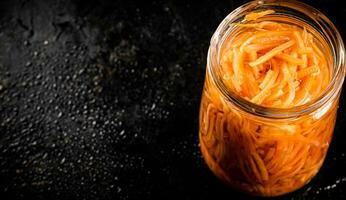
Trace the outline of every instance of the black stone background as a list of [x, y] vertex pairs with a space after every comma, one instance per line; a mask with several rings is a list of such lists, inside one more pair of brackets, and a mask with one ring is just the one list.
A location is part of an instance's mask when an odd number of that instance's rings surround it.
[[[211, 173], [204, 163], [198, 147], [198, 111], [204, 76], [207, 50], [210, 38], [217, 26], [226, 15], [246, 1], [200, 1], [196, 2], [152, 1], [66, 1], [2, 0], [0, 4], [0, 199], [191, 199], [255, 199], [227, 188]], [[345, 94], [342, 93], [334, 137], [323, 168], [310, 184], [298, 191], [277, 199], [346, 199], [346, 177]], [[346, 10], [341, 1], [333, 0], [312, 0], [307, 2], [322, 10], [336, 25], [343, 36], [346, 29], [345, 19]]]

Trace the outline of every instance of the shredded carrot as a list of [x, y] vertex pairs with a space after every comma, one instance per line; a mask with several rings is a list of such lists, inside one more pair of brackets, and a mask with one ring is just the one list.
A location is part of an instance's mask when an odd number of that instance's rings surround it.
[[310, 47], [302, 47], [304, 48], [300, 48], [298, 51], [299, 54], [309, 54], [313, 53], [313, 49]]
[[275, 56], [284, 50], [290, 47], [296, 43], [293, 41], [289, 41], [281, 45], [276, 47], [265, 54], [259, 58], [255, 61], [249, 63], [250, 66], [255, 66], [261, 64], [262, 64]]
[[[282, 42], [280, 43], [286, 42], [291, 39], [290, 38], [290, 37], [283, 35], [274, 35], [270, 37], [260, 37], [256, 39], [255, 39], [252, 41], [256, 44], [261, 44], [265, 45], [278, 43]], [[286, 34], [287, 36], [287, 33]]]
[[278, 44], [273, 43], [271, 44], [254, 44], [248, 45], [245, 49], [246, 52], [253, 52], [253, 51], [255, 52], [266, 49], [272, 48], [277, 46]]
[[266, 15], [272, 14], [276, 12], [273, 10], [266, 10], [261, 12], [255, 13], [251, 13], [245, 16], [245, 20], [248, 21], [255, 20]]
[[284, 101], [284, 106], [287, 107], [292, 103], [295, 97], [295, 87], [293, 82], [291, 78], [288, 82], [288, 96], [285, 102]]
[[271, 80], [274, 74], [273, 70], [269, 70], [266, 74], [266, 75], [263, 81], [259, 86], [261, 89], [265, 88], [265, 86], [267, 86], [269, 81]]
[[280, 53], [275, 56], [275, 57], [279, 58], [289, 63], [299, 65], [304, 65], [304, 61], [300, 59], [294, 57], [290, 55], [284, 53]]
[[235, 80], [237, 81], [239, 85], [242, 85], [244, 73], [243, 67], [243, 57], [242, 52], [236, 51], [234, 48], [233, 53], [233, 68], [235, 76]]
[[312, 75], [311, 74], [319, 72], [319, 67], [315, 65], [313, 66], [311, 66], [307, 68], [303, 69], [299, 71], [298, 71], [297, 75], [299, 79], [301, 79], [308, 75]]

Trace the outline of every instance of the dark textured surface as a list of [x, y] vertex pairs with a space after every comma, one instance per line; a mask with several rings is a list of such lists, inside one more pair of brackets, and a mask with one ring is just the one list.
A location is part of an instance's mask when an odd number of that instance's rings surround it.
[[[246, 1], [239, 1], [184, 3], [158, 1], [142, 3], [127, 1], [105, 1], [96, 3], [80, 1], [2, 1], [0, 7], [0, 199], [153, 199], [159, 197], [163, 199], [213, 199], [224, 196], [228, 199], [251, 199], [228, 188], [213, 176], [204, 163], [199, 150], [197, 137], [199, 101], [203, 83], [207, 48], [211, 35], [223, 18], [232, 10]], [[278, 199], [346, 199], [346, 139], [345, 132], [346, 108], [345, 95], [342, 94], [333, 141], [322, 169], [312, 182], [302, 189]], [[337, 0], [309, 2], [327, 14], [343, 34], [346, 30], [344, 19], [346, 11]]]

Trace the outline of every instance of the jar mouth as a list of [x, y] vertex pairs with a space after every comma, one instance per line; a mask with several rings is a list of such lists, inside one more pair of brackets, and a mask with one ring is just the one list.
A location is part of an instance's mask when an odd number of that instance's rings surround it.
[[[316, 9], [306, 4], [292, 0], [268, 0], [266, 1], [253, 1], [239, 7], [229, 14], [220, 24], [212, 37], [208, 52], [207, 63], [207, 73], [210, 73], [212, 80], [225, 98], [242, 110], [260, 116], [270, 118], [290, 118], [299, 116], [313, 112], [338, 94], [341, 89], [344, 80], [345, 72], [345, 60], [344, 56], [345, 52], [345, 48], [341, 37], [338, 31], [334, 25], [326, 16]], [[225, 39], [234, 26], [232, 23], [239, 22], [243, 19], [246, 14], [255, 10], [269, 10], [267, 9], [275, 10], [276, 14], [288, 16], [304, 22], [313, 27], [315, 31], [321, 35], [328, 46], [332, 56], [332, 70], [330, 82], [324, 91], [320, 95], [320, 96], [302, 105], [286, 108], [279, 108], [267, 107], [255, 104], [243, 98], [226, 87], [221, 77], [217, 72], [216, 67], [219, 67], [219, 57], [221, 47]]]

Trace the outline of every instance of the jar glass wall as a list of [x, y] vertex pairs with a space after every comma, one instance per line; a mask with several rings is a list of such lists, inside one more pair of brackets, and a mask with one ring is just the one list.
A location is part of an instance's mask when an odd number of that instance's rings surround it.
[[[214, 174], [227, 184], [244, 192], [261, 196], [276, 196], [296, 190], [310, 181], [316, 174], [324, 161], [332, 136], [335, 123], [339, 97], [345, 73], [344, 58], [344, 48], [342, 40], [334, 25], [325, 16], [315, 9], [305, 4], [293, 1], [257, 1], [245, 4], [234, 11], [224, 19], [212, 37], [208, 55], [207, 69], [200, 110], [199, 136], [202, 153], [207, 164]], [[261, 19], [305, 27], [318, 40], [330, 68], [331, 78], [328, 86], [319, 97], [305, 104], [289, 108], [271, 108], [254, 104], [228, 89], [223, 78], [224, 73], [220, 66], [220, 56], [225, 45], [244, 29], [233, 24], [243, 22], [246, 14], [253, 12], [258, 12], [264, 10], [273, 10], [276, 12]]]

